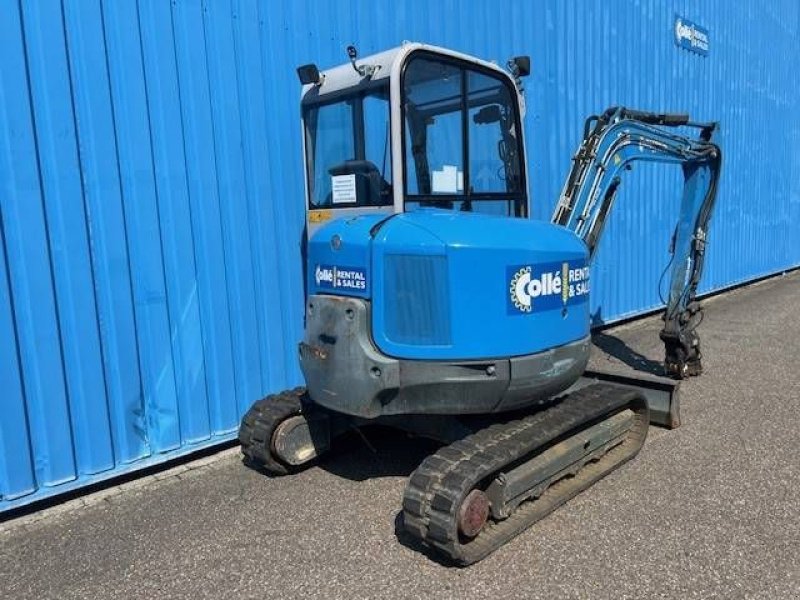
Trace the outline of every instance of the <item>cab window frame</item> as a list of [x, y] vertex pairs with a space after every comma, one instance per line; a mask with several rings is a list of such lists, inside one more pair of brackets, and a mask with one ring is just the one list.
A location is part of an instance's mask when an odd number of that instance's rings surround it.
[[[316, 210], [357, 207], [356, 204], [314, 204], [314, 175], [317, 159], [316, 152], [317, 132], [312, 133], [310, 124], [309, 111], [349, 100], [355, 101], [351, 109], [354, 160], [364, 159], [366, 151], [366, 128], [363, 105], [366, 97], [383, 93], [386, 99], [387, 115], [391, 124], [391, 93], [388, 77], [363, 85], [345, 89], [322, 95], [312, 99], [304, 99], [301, 105], [301, 112], [304, 141], [304, 156], [307, 196], [306, 200], [307, 210]], [[386, 163], [393, 172], [391, 130], [391, 125], [386, 142], [387, 148]], [[386, 204], [370, 204], [361, 206], [379, 208], [392, 204], [390, 202]], [[392, 171], [392, 180], [396, 177]]]
[[[513, 210], [509, 210], [509, 216], [520, 217], [528, 217], [527, 171], [525, 162], [524, 145], [520, 106], [517, 91], [510, 79], [490, 68], [455, 57], [444, 55], [426, 50], [415, 50], [406, 57], [400, 73], [400, 105], [402, 173], [403, 210], [409, 202], [424, 205], [441, 206], [448, 203], [453, 205], [465, 202], [481, 201], [514, 202]], [[462, 192], [453, 194], [442, 193], [420, 194], [409, 193], [409, 168], [408, 161], [406, 107], [407, 98], [405, 93], [407, 70], [418, 59], [433, 61], [460, 68], [460, 103], [462, 147], [461, 158], [463, 165], [463, 185]], [[506, 88], [514, 113], [515, 138], [519, 173], [519, 192], [471, 192], [470, 166], [469, 107], [469, 73], [481, 74], [495, 80]]]

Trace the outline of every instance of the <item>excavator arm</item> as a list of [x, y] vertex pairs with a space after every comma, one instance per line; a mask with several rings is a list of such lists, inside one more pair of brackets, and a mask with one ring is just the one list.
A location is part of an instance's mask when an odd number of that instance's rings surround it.
[[[665, 367], [668, 373], [680, 378], [702, 373], [700, 342], [696, 329], [703, 316], [695, 296], [702, 272], [708, 226], [715, 200], [722, 159], [720, 148], [711, 140], [717, 124], [690, 122], [688, 115], [647, 113], [614, 106], [598, 116], [589, 117], [585, 123], [584, 138], [576, 154], [553, 216], [553, 222], [573, 231], [583, 239], [593, 256], [620, 184], [623, 171], [636, 161], [681, 164], [684, 176], [684, 187], [680, 210], [670, 249], [672, 254], [670, 286], [660, 336], [665, 345]], [[697, 130], [698, 134], [692, 138], [675, 129], [682, 126]]]

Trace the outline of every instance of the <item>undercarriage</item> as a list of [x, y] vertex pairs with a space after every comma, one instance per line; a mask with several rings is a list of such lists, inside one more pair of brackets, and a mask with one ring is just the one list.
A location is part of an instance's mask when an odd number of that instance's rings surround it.
[[[589, 373], [566, 393], [521, 411], [492, 415], [453, 416], [439, 415], [385, 417], [371, 420], [338, 413], [312, 403], [304, 387], [270, 396], [256, 403], [244, 417], [239, 437], [246, 463], [273, 475], [284, 475], [305, 468], [330, 449], [337, 436], [367, 424], [388, 425], [444, 444], [433, 454], [427, 457], [410, 476], [403, 495], [401, 523], [405, 532], [452, 564], [467, 565], [482, 559], [546, 515], [636, 455], [642, 446], [651, 420], [670, 427], [679, 424], [677, 384], [636, 379]], [[655, 407], [652, 416], [647, 404]]]

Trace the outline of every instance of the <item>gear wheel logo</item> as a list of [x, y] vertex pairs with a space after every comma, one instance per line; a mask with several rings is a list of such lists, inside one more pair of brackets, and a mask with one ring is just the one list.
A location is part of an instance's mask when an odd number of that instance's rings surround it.
[[528, 290], [529, 285], [531, 281], [531, 266], [525, 266], [516, 271], [511, 279], [509, 291], [511, 301], [516, 308], [522, 312], [532, 312], [532, 298]]

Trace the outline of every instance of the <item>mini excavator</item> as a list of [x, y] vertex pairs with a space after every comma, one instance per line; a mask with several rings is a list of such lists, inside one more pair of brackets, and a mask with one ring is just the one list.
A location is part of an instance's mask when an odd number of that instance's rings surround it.
[[[296, 472], [330, 449], [333, 439], [354, 428], [378, 423], [437, 440], [443, 445], [412, 472], [403, 494], [401, 528], [423, 546], [456, 565], [473, 564], [637, 454], [652, 423], [677, 426], [677, 379], [702, 373], [698, 325], [702, 314], [696, 297], [721, 165], [721, 150], [712, 140], [717, 124], [694, 122], [684, 114], [660, 114], [615, 107], [589, 119], [550, 224], [530, 219], [523, 127], [524, 103], [522, 80], [530, 71], [529, 57], [511, 58], [506, 68], [456, 52], [418, 43], [407, 44], [360, 60], [352, 46], [346, 64], [321, 72], [314, 64], [300, 66], [307, 203], [305, 333], [298, 352], [306, 386], [259, 399], [242, 419], [239, 438], [246, 463], [276, 476]], [[590, 266], [625, 170], [638, 160], [681, 165], [685, 182], [678, 220], [672, 236], [670, 284], [664, 316], [665, 372], [674, 379], [603, 374], [587, 370], [590, 348]]]

